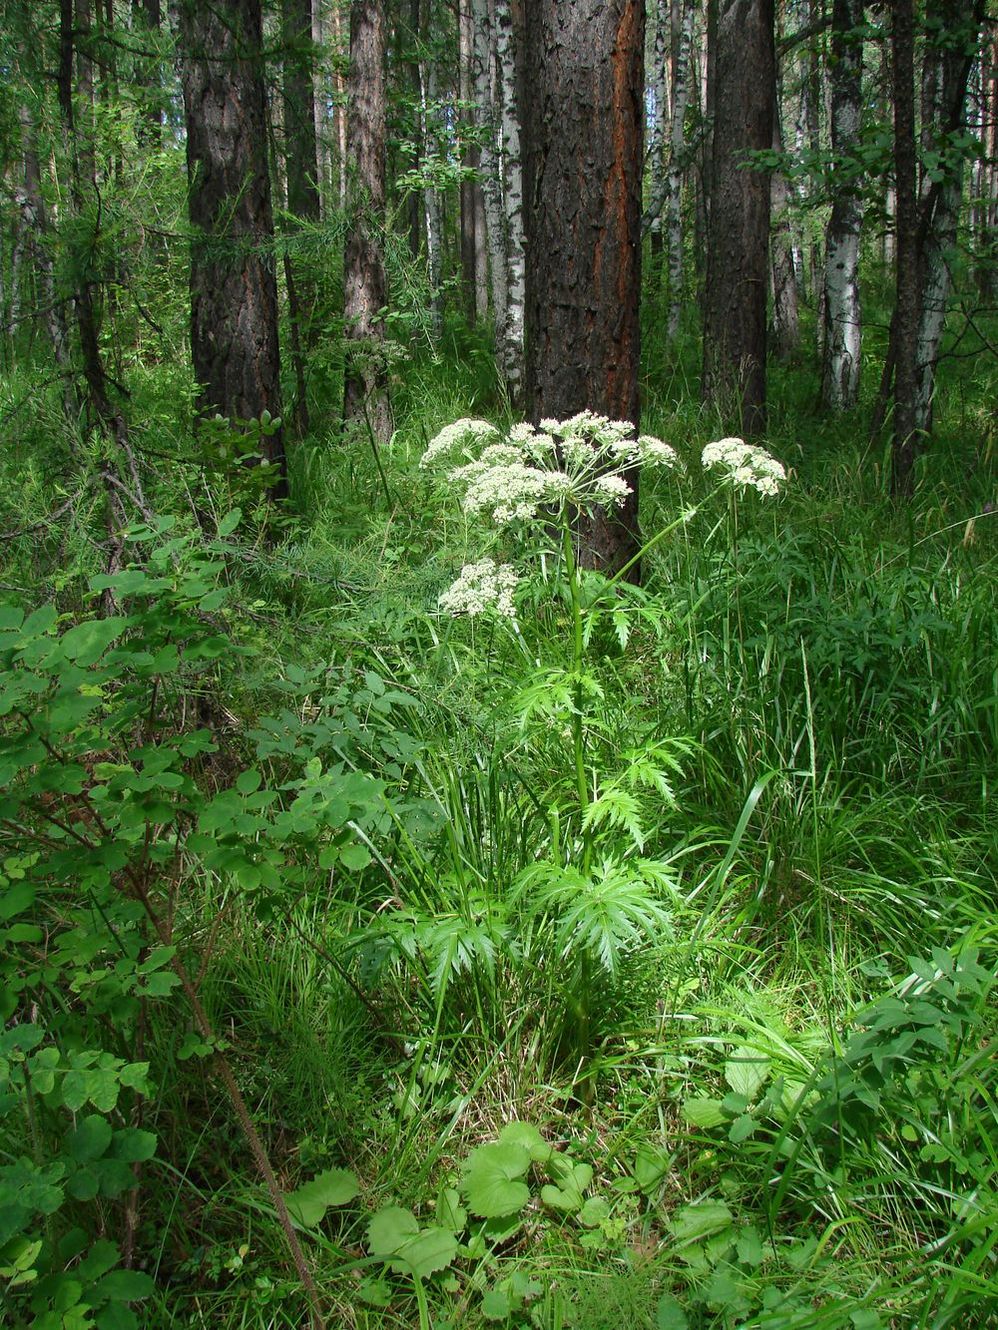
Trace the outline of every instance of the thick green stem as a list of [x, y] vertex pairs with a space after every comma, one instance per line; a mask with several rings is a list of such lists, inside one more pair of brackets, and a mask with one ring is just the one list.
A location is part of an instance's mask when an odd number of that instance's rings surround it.
[[585, 814], [590, 802], [585, 766], [583, 715], [584, 692], [581, 678], [583, 657], [583, 629], [578, 567], [576, 561], [572, 534], [568, 520], [562, 520], [562, 541], [565, 563], [565, 570], [570, 592], [573, 634], [572, 643], [573, 703], [572, 727], [573, 749], [577, 788], [581, 814]]

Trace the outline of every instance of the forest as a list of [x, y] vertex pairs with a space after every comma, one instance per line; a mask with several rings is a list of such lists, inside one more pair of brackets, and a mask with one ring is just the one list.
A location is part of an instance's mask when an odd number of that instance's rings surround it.
[[0, 0], [0, 1325], [38, 1330], [489, 1330], [986, 1330], [998, 1320], [998, 11], [982, 0]]

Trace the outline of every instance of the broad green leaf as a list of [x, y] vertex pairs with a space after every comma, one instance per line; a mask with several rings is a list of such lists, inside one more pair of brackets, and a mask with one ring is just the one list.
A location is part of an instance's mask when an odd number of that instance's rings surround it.
[[536, 1126], [530, 1123], [514, 1121], [505, 1125], [500, 1132], [498, 1140], [503, 1144], [516, 1144], [528, 1151], [532, 1160], [539, 1163], [546, 1163], [553, 1154], [553, 1147], [545, 1140]]
[[344, 867], [351, 871], [357, 872], [361, 871], [371, 863], [371, 856], [368, 850], [362, 845], [355, 844], [343, 847], [339, 854], [339, 858]]
[[668, 1225], [676, 1243], [681, 1244], [697, 1241], [722, 1231], [731, 1225], [733, 1221], [732, 1213], [726, 1205], [720, 1202], [704, 1201], [682, 1207], [674, 1213]]
[[453, 1232], [436, 1226], [418, 1230], [416, 1235], [403, 1243], [398, 1250], [395, 1260], [391, 1260], [391, 1269], [400, 1274], [409, 1274], [418, 1279], [425, 1279], [434, 1273], [447, 1268], [457, 1255], [457, 1238]]
[[689, 1323], [682, 1306], [672, 1294], [665, 1294], [660, 1299], [657, 1305], [655, 1322], [656, 1330], [688, 1330]]
[[120, 1269], [111, 1271], [100, 1280], [93, 1292], [101, 1300], [121, 1302], [128, 1302], [142, 1300], [150, 1296], [154, 1289], [154, 1283], [150, 1276], [140, 1271]]
[[74, 1130], [69, 1132], [66, 1138], [66, 1148], [71, 1158], [80, 1163], [90, 1162], [103, 1156], [111, 1142], [113, 1131], [111, 1123], [101, 1116], [91, 1114], [82, 1119]]
[[747, 1101], [752, 1102], [768, 1078], [770, 1070], [770, 1059], [748, 1049], [741, 1049], [726, 1062], [724, 1072], [725, 1080], [734, 1093], [743, 1095]]
[[506, 1321], [513, 1309], [509, 1292], [506, 1288], [498, 1287], [487, 1291], [483, 1296], [481, 1306], [482, 1315], [488, 1320], [497, 1321]]
[[342, 1169], [332, 1169], [321, 1173], [286, 1197], [287, 1208], [292, 1217], [305, 1228], [311, 1228], [319, 1223], [328, 1208], [346, 1204], [358, 1194], [359, 1186], [356, 1177], [352, 1172]]
[[404, 1243], [415, 1237], [419, 1229], [418, 1221], [412, 1211], [396, 1206], [387, 1206], [382, 1208], [373, 1215], [369, 1223], [367, 1245], [374, 1256], [389, 1257], [396, 1253]]
[[600, 1196], [592, 1196], [585, 1201], [578, 1215], [579, 1222], [585, 1227], [594, 1229], [610, 1217], [611, 1209], [606, 1199]]
[[128, 1127], [115, 1132], [111, 1151], [116, 1159], [128, 1163], [144, 1162], [154, 1156], [157, 1145], [157, 1138], [154, 1133], [137, 1128]]
[[106, 619], [85, 621], [69, 629], [61, 638], [61, 648], [66, 657], [81, 667], [85, 668], [95, 663], [113, 641], [117, 639], [128, 625], [128, 620], [120, 615]]
[[467, 1212], [461, 1204], [458, 1191], [451, 1187], [442, 1187], [438, 1195], [435, 1206], [435, 1213], [438, 1225], [459, 1232], [464, 1228], [467, 1222]]
[[684, 1101], [682, 1108], [684, 1117], [693, 1125], [702, 1128], [712, 1128], [720, 1125], [728, 1120], [719, 1100], [701, 1097], [694, 1097]]
[[471, 1212], [485, 1219], [518, 1213], [529, 1200], [529, 1187], [521, 1180], [530, 1166], [531, 1158], [527, 1149], [515, 1143], [493, 1143], [479, 1147], [469, 1155], [462, 1180], [461, 1188]]

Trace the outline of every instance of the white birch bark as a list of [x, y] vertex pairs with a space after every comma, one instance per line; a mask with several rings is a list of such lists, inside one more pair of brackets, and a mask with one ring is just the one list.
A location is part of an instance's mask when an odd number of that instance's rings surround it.
[[497, 352], [499, 367], [511, 404], [518, 406], [522, 397], [523, 377], [525, 298], [525, 263], [522, 170], [519, 113], [516, 95], [516, 59], [513, 23], [510, 0], [495, 0], [494, 12], [500, 112], [500, 141], [502, 172], [503, 234], [506, 318], [501, 330], [497, 327]]
[[669, 309], [667, 323], [667, 338], [672, 342], [678, 333], [682, 305], [683, 281], [682, 185], [686, 154], [685, 123], [690, 94], [691, 54], [695, 10], [691, 0], [676, 0], [671, 9], [672, 60], [671, 77], [672, 102], [670, 110], [669, 163], [666, 179], [666, 243], [669, 283]]
[[[857, 186], [852, 181], [834, 189], [832, 212], [827, 228], [824, 285], [824, 322], [822, 400], [827, 409], [836, 413], [852, 408], [857, 402], [861, 367], [861, 309], [859, 285], [859, 247], [863, 205]], [[836, 0], [833, 7], [831, 125], [832, 150], [837, 158], [848, 157], [858, 149], [862, 107], [862, 44], [851, 35], [863, 22], [863, 0]]]
[[473, 44], [472, 70], [476, 104], [475, 122], [480, 131], [480, 163], [488, 248], [490, 287], [494, 325], [495, 347], [504, 345], [508, 318], [508, 289], [507, 260], [503, 229], [502, 168], [498, 147], [499, 139], [492, 66], [493, 48], [493, 31], [488, 0], [472, 0]]
[[[442, 323], [440, 290], [442, 270], [441, 203], [439, 191], [430, 179], [423, 188], [422, 196], [427, 255], [427, 272], [430, 291], [430, 324], [433, 335], [439, 334]], [[436, 62], [430, 60], [419, 62], [420, 96], [420, 133], [424, 165], [437, 156], [438, 148], [433, 122], [437, 97], [437, 81]]]

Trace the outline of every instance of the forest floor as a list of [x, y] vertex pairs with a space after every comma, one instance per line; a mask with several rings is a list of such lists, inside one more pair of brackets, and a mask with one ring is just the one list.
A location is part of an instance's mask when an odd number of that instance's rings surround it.
[[[97, 1000], [110, 972], [100, 942], [43, 972], [34, 933], [21, 934], [19, 968], [62, 1049], [105, 1046], [152, 1068], [141, 1113], [124, 1091], [114, 1128], [156, 1133], [155, 1155], [132, 1163], [137, 1192], [70, 1190], [37, 1231], [113, 1239], [150, 1280], [134, 1313], [143, 1327], [296, 1327], [307, 1323], [302, 1285], [211, 1055], [220, 1047], [273, 1164], [330, 1326], [868, 1330], [998, 1326], [997, 884], [998, 612], [994, 384], [978, 366], [952, 371], [910, 508], [886, 497], [887, 445], [865, 440], [869, 404], [833, 425], [817, 412], [811, 366], [773, 367], [768, 447], [790, 473], [779, 497], [712, 487], [698, 459], [716, 433], [681, 365], [651, 335], [644, 427], [676, 448], [683, 468], [649, 473], [642, 485], [643, 586], [581, 578], [577, 603], [562, 558], [538, 530], [512, 544], [461, 513], [453, 488], [418, 465], [430, 438], [460, 417], [502, 424], [484, 344], [456, 333], [445, 356], [415, 355], [397, 368], [397, 437], [387, 450], [315, 438], [291, 447], [294, 517], [277, 520], [247, 470], [164, 464], [156, 511], [177, 519], [136, 534], [133, 581], [114, 584], [129, 619], [122, 640], [169, 653], [155, 670], [135, 653], [100, 688], [146, 699], [153, 715], [142, 760], [98, 747], [92, 717], [66, 724], [65, 752], [85, 753], [86, 782], [68, 797], [115, 807], [115, 767], [134, 801], [152, 750], [201, 725], [216, 751], [189, 756], [142, 825], [181, 856], [151, 855], [177, 947], [217, 1042], [207, 1041], [177, 984], [145, 985], [142, 1010]], [[56, 527], [33, 526], [79, 490], [89, 458], [53, 463], [42, 417], [11, 416], [1, 526], [30, 533], [9, 544], [2, 599], [27, 610], [51, 600], [68, 625], [88, 616], [87, 580], [103, 571], [91, 536], [100, 496], [86, 490]], [[488, 557], [518, 560], [517, 618], [448, 616], [437, 601], [466, 563]], [[79, 1109], [69, 1098], [44, 1101], [35, 1156], [82, 1168]], [[66, 876], [36, 897], [51, 940], [102, 928], [66, 890]], [[157, 388], [132, 384], [151, 422], [137, 443], [151, 448], [178, 397], [165, 371]], [[90, 638], [65, 649], [57, 669], [103, 667]], [[0, 1119], [4, 1165], [25, 1151], [8, 1129], [19, 1114]], [[64, 1297], [81, 1246], [50, 1265]], [[27, 1321], [30, 1278], [10, 1288]], [[114, 927], [140, 929], [132, 899]], [[127, 1315], [124, 1295], [94, 1315]]]

